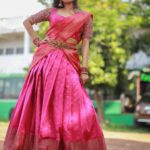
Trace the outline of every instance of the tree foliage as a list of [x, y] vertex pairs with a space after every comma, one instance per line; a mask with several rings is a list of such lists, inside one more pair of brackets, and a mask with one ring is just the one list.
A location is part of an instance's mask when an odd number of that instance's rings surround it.
[[[89, 67], [91, 75], [91, 81], [92, 85], [101, 84], [105, 84], [109, 86], [116, 86], [118, 82], [118, 77], [119, 73], [125, 74], [125, 63], [127, 59], [127, 53], [128, 49], [125, 49], [125, 45], [126, 41], [128, 44], [129, 36], [129, 32], [132, 27], [137, 27], [138, 29], [140, 22], [141, 24], [141, 17], [132, 15], [130, 12], [133, 8], [131, 3], [124, 2], [120, 0], [99, 0], [91, 1], [83, 0], [80, 2], [80, 6], [84, 9], [94, 14], [94, 34], [92, 42], [90, 48], [90, 56]], [[119, 72], [121, 68], [122, 72]]]
[[128, 45], [130, 48], [130, 56], [133, 53], [138, 52], [136, 51], [143, 50], [146, 54], [150, 55], [150, 45], [149, 41], [150, 33], [150, 1], [148, 0], [137, 0], [139, 1], [136, 1], [132, 4], [132, 8], [130, 12], [130, 14], [134, 15], [135, 16], [141, 17], [142, 22], [141, 20], [140, 27], [141, 29], [137, 31], [134, 30], [134, 32], [138, 34], [138, 36], [135, 36], [131, 38], [129, 43]]

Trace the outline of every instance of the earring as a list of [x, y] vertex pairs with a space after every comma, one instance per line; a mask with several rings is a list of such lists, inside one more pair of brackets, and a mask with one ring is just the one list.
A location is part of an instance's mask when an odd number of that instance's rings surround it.
[[58, 5], [59, 7], [63, 7], [62, 1], [60, 0]]

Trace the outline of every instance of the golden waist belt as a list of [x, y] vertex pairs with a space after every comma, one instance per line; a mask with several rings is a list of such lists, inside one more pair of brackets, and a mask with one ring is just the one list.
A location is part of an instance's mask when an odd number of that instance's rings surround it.
[[76, 46], [70, 45], [62, 41], [54, 39], [52, 39], [48, 37], [46, 37], [45, 41], [49, 44], [57, 48], [58, 48], [62, 49], [60, 48], [72, 49], [76, 49]]

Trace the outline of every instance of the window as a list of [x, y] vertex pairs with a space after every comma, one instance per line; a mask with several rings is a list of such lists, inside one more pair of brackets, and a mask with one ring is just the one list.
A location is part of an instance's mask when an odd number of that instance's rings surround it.
[[9, 99], [13, 98], [11, 99], [16, 98], [14, 99], [18, 98], [20, 92], [23, 85], [24, 79], [25, 78], [19, 77], [14, 77], [10, 78], [6, 78], [0, 79], [0, 98], [2, 99], [6, 99], [11, 98]]
[[0, 49], [0, 55], [3, 55], [4, 53], [4, 49]]
[[14, 54], [14, 49], [12, 48], [6, 48], [6, 55]]
[[3, 96], [4, 92], [4, 80], [2, 79], [0, 79], [0, 97], [1, 99], [4, 95]]
[[23, 54], [23, 48], [22, 47], [18, 47], [17, 49], [16, 47], [16, 54]]
[[29, 51], [30, 53], [34, 53], [33, 47], [30, 47]]

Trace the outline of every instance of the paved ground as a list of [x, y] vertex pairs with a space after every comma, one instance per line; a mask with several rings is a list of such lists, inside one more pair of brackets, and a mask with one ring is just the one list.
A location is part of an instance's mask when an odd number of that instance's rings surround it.
[[[105, 131], [104, 130], [104, 135], [106, 139], [107, 149], [108, 150], [150, 150], [150, 134], [148, 133], [138, 133], [122, 132]], [[3, 150], [2, 147], [3, 142], [8, 125], [8, 123], [1, 123], [0, 121], [0, 150]]]
[[2, 147], [3, 142], [1, 140], [0, 142], [0, 150], [3, 150]]
[[[112, 139], [111, 139], [106, 139], [107, 149], [108, 150], [150, 150], [150, 144], [142, 142], [137, 142], [129, 140]], [[0, 141], [0, 150], [4, 150], [2, 148], [2, 141]]]
[[[137, 142], [141, 142], [148, 143], [150, 144], [150, 133], [142, 133], [128, 132], [121, 132], [115, 131], [117, 132], [113, 131], [106, 131], [105, 129], [104, 134], [106, 139], [113, 139], [128, 140]], [[150, 148], [148, 149], [150, 150]]]
[[110, 150], [150, 150], [150, 143], [138, 142], [133, 141], [131, 140], [127, 140], [113, 139], [106, 139], [107, 149]]

